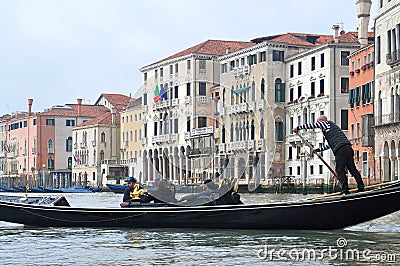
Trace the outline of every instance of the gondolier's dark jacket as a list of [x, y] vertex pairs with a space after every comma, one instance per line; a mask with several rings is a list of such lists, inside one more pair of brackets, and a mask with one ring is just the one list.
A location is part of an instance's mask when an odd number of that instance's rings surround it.
[[321, 151], [327, 150], [327, 149], [331, 148], [334, 154], [337, 155], [337, 151], [342, 147], [345, 145], [351, 145], [350, 141], [347, 138], [341, 129], [334, 123], [331, 121], [328, 120], [320, 122], [312, 123], [301, 125], [297, 127], [298, 130], [307, 129], [311, 129], [320, 128], [322, 131], [328, 143], [328, 145], [323, 145], [318, 149]]

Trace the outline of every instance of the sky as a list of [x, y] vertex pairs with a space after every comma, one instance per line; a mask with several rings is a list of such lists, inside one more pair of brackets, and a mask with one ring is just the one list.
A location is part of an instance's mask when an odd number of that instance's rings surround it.
[[[84, 104], [93, 104], [102, 93], [119, 93], [134, 97], [140, 96], [141, 75], [139, 68], [150, 64], [209, 39], [220, 40], [249, 41], [257, 37], [289, 32], [301, 32], [327, 34], [332, 34], [332, 24], [340, 24], [345, 31], [357, 31], [356, 0], [244, 0], [57, 0], [0, 0], [0, 115], [21, 111], [27, 111], [27, 98], [33, 98], [33, 111], [41, 111], [52, 106], [76, 102], [76, 98], [82, 98]], [[376, 0], [372, 1], [370, 29], [376, 14]]]

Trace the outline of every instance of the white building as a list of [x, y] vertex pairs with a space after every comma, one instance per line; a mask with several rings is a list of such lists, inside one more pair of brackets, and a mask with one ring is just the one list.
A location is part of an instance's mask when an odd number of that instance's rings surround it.
[[375, 160], [377, 165], [376, 174], [382, 181], [399, 180], [400, 154], [400, 87], [400, 1], [378, 0], [377, 15], [375, 19], [375, 93], [374, 101], [375, 115]]

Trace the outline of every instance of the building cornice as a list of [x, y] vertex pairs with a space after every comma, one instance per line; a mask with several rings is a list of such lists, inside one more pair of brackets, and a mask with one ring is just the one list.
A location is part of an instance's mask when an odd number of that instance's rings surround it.
[[395, 4], [391, 7], [387, 9], [375, 17], [375, 21], [386, 15], [392, 11], [393, 10], [399, 7], [400, 7], [400, 2], [396, 4]]
[[192, 53], [190, 54], [184, 55], [182, 56], [169, 59], [161, 61], [157, 63], [151, 64], [143, 67], [139, 69], [142, 72], [146, 72], [151, 70], [160, 68], [164, 66], [168, 66], [175, 63], [190, 59], [199, 59], [210, 60], [216, 57], [215, 55], [200, 54], [196, 53]]

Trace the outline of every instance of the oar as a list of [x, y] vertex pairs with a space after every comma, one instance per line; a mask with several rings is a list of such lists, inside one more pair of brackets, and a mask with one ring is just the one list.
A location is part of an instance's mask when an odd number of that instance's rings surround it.
[[[384, 186], [389, 185], [392, 183], [399, 182], [397, 181], [390, 181], [392, 182], [388, 182], [377, 184], [366, 186], [365, 189], [370, 189]], [[339, 195], [342, 193], [340, 192], [335, 192], [337, 193], [333, 193], [322, 195], [316, 196], [309, 198], [311, 200], [323, 198]], [[353, 189], [349, 190], [351, 193], [356, 192], [359, 190], [356, 188], [357, 189]]]
[[[318, 153], [314, 153], [324, 164], [330, 171], [334, 176], [337, 181], [338, 179], [338, 177], [336, 173], [330, 166]], [[304, 144], [305, 144], [309, 147], [310, 147], [312, 153], [313, 148], [314, 148], [312, 144], [310, 143], [300, 135], [301, 134], [296, 133], [300, 138]]]

